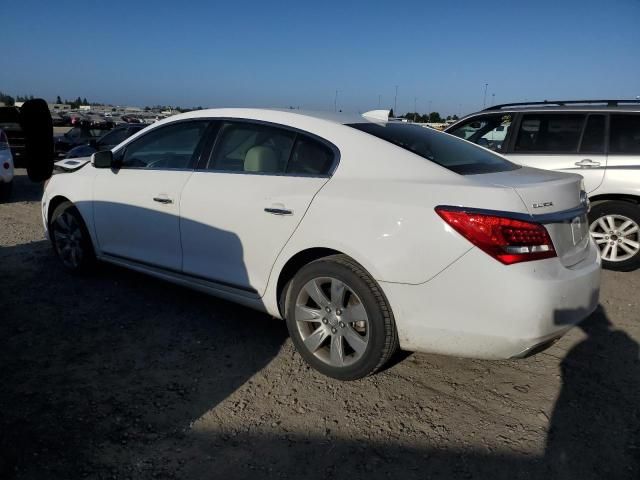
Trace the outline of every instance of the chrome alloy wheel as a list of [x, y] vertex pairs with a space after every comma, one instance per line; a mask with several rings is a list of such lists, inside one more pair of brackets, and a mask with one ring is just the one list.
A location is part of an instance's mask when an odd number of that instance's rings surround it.
[[78, 221], [69, 211], [65, 211], [55, 219], [51, 226], [54, 245], [63, 263], [69, 268], [75, 269], [79, 267], [82, 261], [84, 255], [83, 246], [83, 233]]
[[353, 364], [361, 358], [365, 351], [369, 342], [369, 320], [364, 306], [361, 300], [349, 286], [340, 280], [330, 277], [318, 277], [307, 282], [301, 290], [296, 300], [294, 316], [297, 328], [305, 347], [317, 358], [333, 367], [341, 367]]
[[620, 262], [625, 261], [637, 255], [640, 250], [640, 226], [633, 220], [623, 215], [615, 214], [611, 214], [600, 217], [590, 225], [590, 233], [600, 250], [602, 259], [611, 262]]

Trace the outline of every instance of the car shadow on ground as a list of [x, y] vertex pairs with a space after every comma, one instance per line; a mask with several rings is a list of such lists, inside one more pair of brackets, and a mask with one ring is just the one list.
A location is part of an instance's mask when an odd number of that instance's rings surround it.
[[0, 478], [343, 478], [479, 478], [540, 479], [639, 478], [640, 417], [638, 409], [640, 374], [637, 343], [624, 333], [613, 329], [603, 310], [596, 311], [581, 327], [588, 336], [569, 351], [562, 362], [562, 388], [556, 404], [544, 455], [519, 456], [469, 449], [459, 451], [439, 449], [437, 445], [413, 445], [356, 438], [319, 437], [301, 432], [268, 432], [259, 425], [247, 432], [231, 434], [212, 422], [208, 430], [193, 428], [195, 422], [242, 387], [251, 388], [252, 377], [265, 368], [280, 352], [287, 339], [286, 325], [257, 312], [118, 268], [105, 266], [93, 275], [78, 278], [64, 273], [46, 241], [0, 249], [0, 337], [4, 345], [0, 354]]

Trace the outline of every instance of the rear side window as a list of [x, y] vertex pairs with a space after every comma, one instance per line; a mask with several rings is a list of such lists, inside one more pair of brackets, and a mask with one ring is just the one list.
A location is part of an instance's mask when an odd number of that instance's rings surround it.
[[533, 152], [566, 153], [574, 153], [578, 151], [578, 145], [586, 116], [582, 114], [526, 114], [522, 117], [514, 149], [518, 153]]
[[399, 123], [388, 123], [384, 124], [372, 123], [360, 123], [348, 125], [354, 128], [372, 135], [405, 149], [456, 173], [465, 175], [500, 172], [518, 169], [520, 166], [510, 162], [498, 155], [451, 135], [446, 134], [424, 127]]
[[621, 115], [611, 115], [610, 124], [610, 141], [609, 152], [616, 154], [640, 154], [640, 115], [636, 114]]
[[605, 115], [588, 115], [587, 122], [584, 131], [582, 141], [580, 147], [580, 152], [585, 153], [604, 153], [605, 147]]
[[296, 134], [290, 131], [265, 125], [245, 123], [227, 123], [223, 127], [216, 142], [215, 150], [208, 166], [210, 170], [234, 172], [281, 174], [285, 172], [287, 161], [290, 156]]
[[317, 141], [302, 135], [299, 135], [296, 140], [295, 145], [285, 171], [289, 174], [304, 175], [326, 175], [330, 172], [334, 159], [334, 154], [330, 148], [323, 144]]

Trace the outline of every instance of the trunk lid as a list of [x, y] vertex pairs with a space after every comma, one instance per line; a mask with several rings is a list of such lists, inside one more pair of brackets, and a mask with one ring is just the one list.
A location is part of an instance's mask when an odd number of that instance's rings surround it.
[[588, 253], [589, 238], [587, 216], [587, 199], [582, 179], [580, 175], [523, 167], [516, 170], [487, 174], [479, 174], [472, 177], [475, 181], [485, 184], [512, 188], [518, 195], [524, 204], [527, 211], [531, 216], [531, 221], [544, 224], [550, 234], [559, 259], [564, 266], [569, 267], [582, 261]]

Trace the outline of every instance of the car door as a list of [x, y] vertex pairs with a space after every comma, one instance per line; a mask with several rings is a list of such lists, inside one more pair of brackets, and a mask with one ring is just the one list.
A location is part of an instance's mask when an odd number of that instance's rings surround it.
[[565, 113], [530, 112], [521, 114], [512, 148], [505, 153], [508, 158], [518, 164], [543, 169], [577, 173], [583, 176], [587, 193], [594, 192], [603, 181], [607, 160], [605, 152], [605, 130], [606, 118], [605, 114]]
[[114, 152], [115, 161], [120, 165], [117, 169], [100, 169], [95, 178], [93, 203], [95, 231], [100, 251], [105, 254], [177, 271], [181, 269], [182, 257], [179, 228], [179, 211], [182, 189], [190, 176], [202, 150], [204, 134], [209, 122], [204, 120], [178, 122], [155, 128]]
[[221, 123], [212, 154], [204, 167], [190, 177], [182, 195], [180, 227], [183, 251], [183, 269], [184, 273], [261, 295], [265, 290], [271, 269], [278, 255], [303, 217], [314, 196], [327, 181], [337, 159], [337, 150], [322, 140], [271, 124], [232, 121]]

